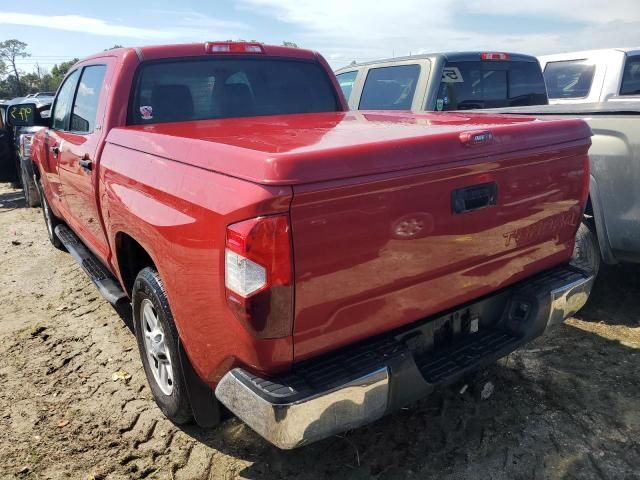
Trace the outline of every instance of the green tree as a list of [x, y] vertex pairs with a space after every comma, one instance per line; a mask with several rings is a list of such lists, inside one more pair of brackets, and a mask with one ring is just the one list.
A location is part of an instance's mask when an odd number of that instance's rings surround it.
[[0, 60], [6, 62], [13, 71], [13, 76], [15, 80], [16, 92], [18, 96], [22, 96], [23, 92], [20, 78], [20, 74], [15, 61], [19, 58], [24, 58], [30, 55], [26, 50], [27, 44], [16, 39], [10, 39], [0, 42]]
[[67, 73], [73, 65], [79, 61], [79, 59], [75, 58], [69, 61], [54, 65], [51, 71], [52, 84], [53, 86], [52, 91], [58, 88]]

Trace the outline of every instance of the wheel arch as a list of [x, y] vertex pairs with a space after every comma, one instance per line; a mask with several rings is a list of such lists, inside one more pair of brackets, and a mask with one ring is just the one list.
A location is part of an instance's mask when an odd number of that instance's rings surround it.
[[126, 293], [131, 297], [134, 283], [139, 272], [146, 267], [154, 267], [157, 271], [157, 265], [148, 249], [139, 241], [134, 237], [126, 232], [122, 231], [118, 231], [115, 235], [115, 239], [114, 243], [118, 274], [123, 287]]

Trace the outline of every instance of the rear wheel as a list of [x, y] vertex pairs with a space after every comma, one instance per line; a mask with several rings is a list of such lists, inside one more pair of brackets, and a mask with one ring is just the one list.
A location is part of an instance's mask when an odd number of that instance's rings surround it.
[[135, 332], [140, 353], [146, 376], [156, 403], [166, 416], [176, 424], [188, 423], [193, 417], [180, 359], [179, 339], [162, 281], [154, 268], [148, 267], [140, 271], [134, 283], [132, 298]]
[[41, 197], [43, 214], [47, 230], [47, 232], [50, 242], [57, 248], [62, 250], [64, 247], [62, 243], [55, 233], [55, 227], [62, 222], [55, 216], [51, 210], [47, 200], [41, 183], [39, 183], [40, 197]]
[[596, 235], [590, 224], [583, 220], [577, 232], [575, 244], [571, 264], [587, 272], [592, 272], [594, 276], [598, 273], [601, 260], [600, 251]]

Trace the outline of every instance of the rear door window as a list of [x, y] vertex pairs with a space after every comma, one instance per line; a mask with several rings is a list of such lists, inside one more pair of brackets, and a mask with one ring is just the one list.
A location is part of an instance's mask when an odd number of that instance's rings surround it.
[[100, 97], [100, 93], [106, 71], [106, 65], [97, 65], [85, 67], [77, 90], [73, 111], [71, 117], [71, 123], [70, 130], [79, 133], [91, 133], [94, 129], [97, 116], [98, 105]]
[[420, 72], [420, 65], [416, 64], [374, 68], [370, 69], [367, 75], [360, 101], [358, 108], [364, 110], [410, 110], [415, 92]]
[[620, 91], [620, 95], [640, 95], [640, 55], [636, 56], [627, 57], [623, 74]]
[[458, 62], [447, 62], [444, 67], [436, 101], [436, 110], [441, 111], [462, 110], [516, 106], [538, 105], [547, 103], [547, 96], [543, 77], [538, 63], [522, 61], [462, 61]]
[[582, 60], [568, 61], [551, 62], [547, 63], [544, 72], [544, 78], [546, 83], [549, 98], [557, 99], [570, 98], [583, 98], [588, 96], [592, 84], [595, 71], [595, 65], [586, 63]]
[[346, 72], [336, 75], [337, 80], [344, 95], [347, 101], [349, 100], [358, 71], [352, 71], [350, 72]]

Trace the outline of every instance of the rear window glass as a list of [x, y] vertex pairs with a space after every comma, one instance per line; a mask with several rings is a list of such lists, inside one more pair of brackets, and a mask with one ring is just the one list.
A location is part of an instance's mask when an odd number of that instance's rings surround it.
[[414, 64], [370, 69], [367, 75], [360, 101], [359, 109], [374, 110], [410, 110], [418, 79], [420, 72], [420, 65]]
[[582, 61], [563, 61], [561, 62], [553, 62], [547, 63], [544, 72], [544, 78], [546, 83], [549, 98], [559, 99], [566, 98], [583, 98], [589, 95], [595, 71], [595, 65], [591, 64], [587, 64]]
[[543, 77], [538, 62], [500, 61], [465, 61], [461, 62], [446, 62], [436, 100], [436, 110], [442, 111], [536, 105], [547, 104], [547, 98]]
[[333, 87], [325, 71], [315, 63], [296, 60], [258, 59], [205, 58], [207, 59], [166, 61], [143, 64], [138, 75], [129, 116], [129, 123], [142, 124], [270, 115], [337, 111], [338, 105]]
[[357, 71], [350, 71], [352, 72], [347, 72], [336, 75], [337, 80], [344, 95], [347, 101], [349, 100], [355, 80], [357, 75]]
[[620, 95], [640, 95], [640, 56], [633, 56], [626, 59], [624, 71], [620, 91]]

